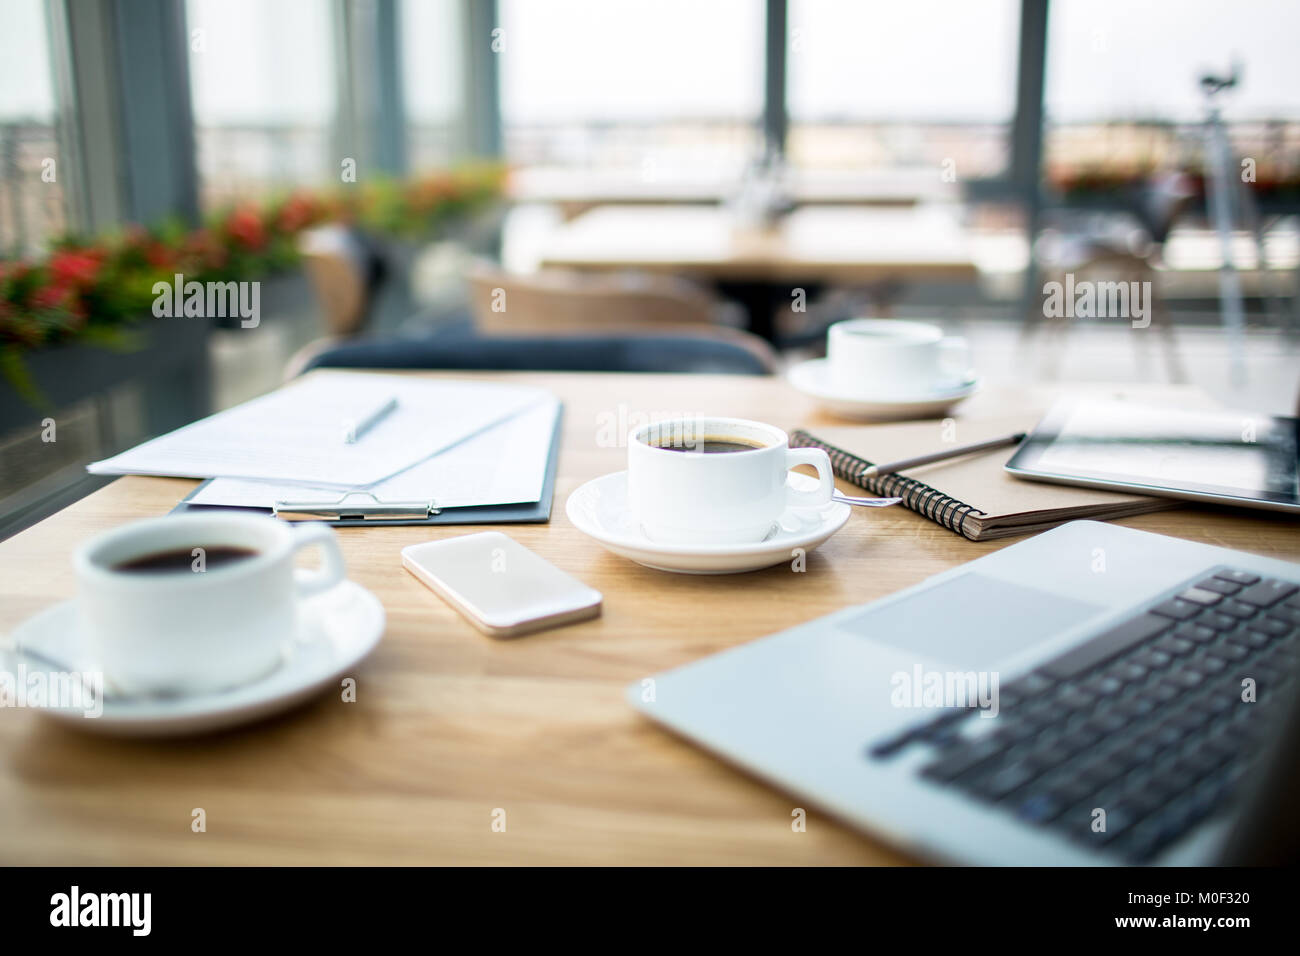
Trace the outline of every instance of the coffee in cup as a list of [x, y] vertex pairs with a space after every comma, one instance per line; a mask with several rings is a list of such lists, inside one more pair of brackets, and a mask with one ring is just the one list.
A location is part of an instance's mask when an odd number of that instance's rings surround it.
[[679, 440], [670, 440], [657, 443], [652, 443], [652, 447], [673, 451], [704, 454], [721, 454], [741, 452], [765, 447], [762, 443], [749, 442], [733, 436], [704, 436], [698, 439], [687, 441]]
[[[291, 525], [277, 519], [245, 514], [190, 514], [149, 519], [129, 524], [91, 539], [74, 554], [80, 626], [88, 639], [91, 660], [113, 686], [127, 693], [201, 693], [229, 688], [261, 677], [277, 667], [295, 633], [298, 600], [332, 587], [345, 577], [344, 562], [333, 530], [323, 524]], [[319, 571], [296, 571], [293, 564], [297, 551], [312, 545], [321, 547], [323, 558]]]
[[[762, 541], [787, 508], [821, 508], [830, 503], [835, 483], [828, 454], [817, 448], [790, 448], [787, 433], [767, 424], [734, 418], [694, 418], [658, 422], [635, 429], [629, 436], [628, 475], [629, 506], [647, 536], [656, 541], [675, 544], [740, 544]], [[816, 491], [801, 491], [788, 486], [788, 470], [803, 463], [815, 467], [820, 481]]]
[[201, 563], [203, 571], [212, 570], [257, 556], [259, 552], [250, 548], [222, 546], [200, 546], [193, 548], [170, 549], [128, 559], [112, 566], [112, 570], [122, 573], [159, 574], [194, 572], [196, 563]]

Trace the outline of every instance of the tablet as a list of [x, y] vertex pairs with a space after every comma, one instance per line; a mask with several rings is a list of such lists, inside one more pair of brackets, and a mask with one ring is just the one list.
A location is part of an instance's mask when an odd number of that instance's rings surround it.
[[1228, 411], [1198, 411], [1143, 406], [1121, 401], [1084, 401], [1056, 405], [1020, 446], [1005, 467], [1011, 474], [1025, 479], [1300, 513], [1300, 468], [1297, 461], [1299, 419]]

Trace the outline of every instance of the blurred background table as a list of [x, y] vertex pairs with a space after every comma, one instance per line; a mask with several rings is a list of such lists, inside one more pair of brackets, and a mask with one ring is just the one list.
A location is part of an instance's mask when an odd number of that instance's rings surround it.
[[[527, 168], [512, 172], [510, 183], [510, 197], [517, 202], [556, 204], [567, 219], [599, 206], [686, 203], [709, 205], [724, 204], [737, 187], [733, 176], [693, 177], [676, 174], [661, 174], [652, 169], [577, 169], [560, 166]], [[944, 182], [932, 167], [883, 171], [862, 169], [836, 170], [789, 170], [782, 184], [794, 205], [844, 204], [906, 208], [926, 201], [951, 201], [961, 198], [956, 183]]]
[[631, 270], [687, 276], [713, 284], [726, 296], [743, 304], [748, 314], [748, 330], [771, 339], [773, 308], [790, 302], [794, 289], [802, 289], [810, 296], [823, 285], [896, 285], [912, 281], [973, 282], [978, 274], [966, 236], [955, 214], [945, 206], [882, 208], [859, 206], [809, 206], [796, 209], [767, 228], [739, 226], [729, 208], [692, 205], [606, 206], [584, 213], [555, 232], [542, 254], [543, 266], [587, 270]]

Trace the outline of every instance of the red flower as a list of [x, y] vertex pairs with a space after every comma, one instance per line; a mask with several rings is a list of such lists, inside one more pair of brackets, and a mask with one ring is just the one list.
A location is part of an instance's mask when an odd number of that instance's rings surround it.
[[52, 256], [48, 263], [48, 268], [55, 284], [85, 286], [93, 284], [97, 277], [101, 263], [101, 254], [75, 251], [63, 251]]
[[170, 269], [175, 260], [175, 253], [162, 242], [154, 241], [146, 245], [144, 254], [147, 262], [152, 266], [161, 270]]
[[310, 196], [300, 193], [290, 197], [280, 209], [278, 219], [278, 228], [285, 233], [294, 234], [312, 223], [317, 215], [316, 205]]
[[178, 270], [200, 272], [224, 267], [227, 260], [227, 251], [213, 234], [208, 229], [198, 229], [185, 238], [181, 252], [182, 262], [177, 264]]
[[80, 303], [75, 291], [58, 281], [56, 281], [37, 289], [31, 294], [30, 305], [37, 310], [44, 310], [48, 309], [75, 312], [79, 310]]
[[248, 207], [242, 207], [232, 211], [227, 220], [225, 226], [227, 234], [238, 243], [250, 249], [259, 249], [266, 243], [266, 232], [260, 217], [255, 210]]

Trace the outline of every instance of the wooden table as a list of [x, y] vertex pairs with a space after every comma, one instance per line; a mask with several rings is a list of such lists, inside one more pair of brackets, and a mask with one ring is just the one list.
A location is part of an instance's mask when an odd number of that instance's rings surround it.
[[862, 283], [894, 278], [956, 281], [973, 280], [977, 275], [966, 235], [949, 206], [927, 206], [905, 209], [857, 207], [809, 207], [794, 210], [770, 230], [737, 229], [729, 209], [687, 205], [656, 206], [615, 206], [593, 209], [558, 229], [542, 253], [544, 266], [593, 269], [632, 269], [690, 275], [711, 280], [756, 280], [787, 283], [808, 280], [824, 282]]
[[[801, 797], [781, 794], [645, 721], [622, 701], [623, 686], [656, 672], [900, 589], [1007, 543], [972, 543], [902, 509], [855, 513], [844, 530], [809, 556], [805, 574], [780, 567], [740, 576], [692, 577], [648, 570], [605, 552], [569, 525], [563, 502], [580, 483], [623, 466], [625, 451], [613, 442], [642, 414], [704, 413], [752, 417], [791, 427], [825, 423], [809, 402], [779, 380], [742, 377], [526, 374], [474, 376], [550, 386], [567, 402], [554, 516], [548, 525], [513, 526], [508, 533], [606, 595], [602, 618], [508, 642], [482, 636], [400, 567], [398, 552], [406, 544], [472, 532], [473, 527], [341, 529], [351, 576], [377, 594], [388, 612], [388, 634], [357, 672], [357, 702], [327, 696], [288, 716], [212, 737], [166, 742], [140, 742], [87, 736], [22, 710], [0, 710], [0, 864], [264, 864], [399, 863], [867, 864], [904, 862], [899, 855], [823, 816]], [[74, 592], [68, 554], [89, 535], [131, 520], [164, 513], [194, 484], [186, 480], [131, 477], [116, 482], [0, 546], [0, 631]], [[1127, 519], [1131, 526], [1292, 560], [1300, 558], [1300, 523], [1275, 516], [1192, 509]], [[1047, 403], [1048, 393], [988, 393], [973, 398], [963, 411], [971, 415]], [[789, 823], [795, 806], [808, 810], [807, 832], [794, 834]], [[192, 810], [206, 810], [207, 832], [191, 833]], [[492, 832], [492, 813], [506, 809], [507, 832]]]
[[542, 251], [542, 266], [586, 270], [631, 270], [685, 276], [710, 284], [746, 310], [748, 330], [772, 341], [775, 337], [774, 312], [791, 304], [795, 288], [802, 288], [809, 300], [826, 284], [870, 287], [883, 312], [906, 282], [974, 282], [978, 274], [968, 240], [951, 206], [900, 208], [813, 206], [796, 209], [769, 229], [740, 228], [727, 208], [686, 205], [597, 207], [558, 228]]
[[[719, 170], [713, 175], [682, 174], [675, 170], [631, 169], [588, 169], [565, 166], [523, 168], [511, 172], [508, 187], [510, 198], [518, 202], [545, 203], [558, 206], [566, 220], [599, 206], [680, 203], [715, 205], [726, 202], [739, 188], [740, 176], [733, 170]], [[945, 183], [931, 166], [878, 171], [789, 169], [781, 186], [796, 205], [825, 205], [912, 206], [922, 202], [959, 200], [961, 195], [956, 183]]]

